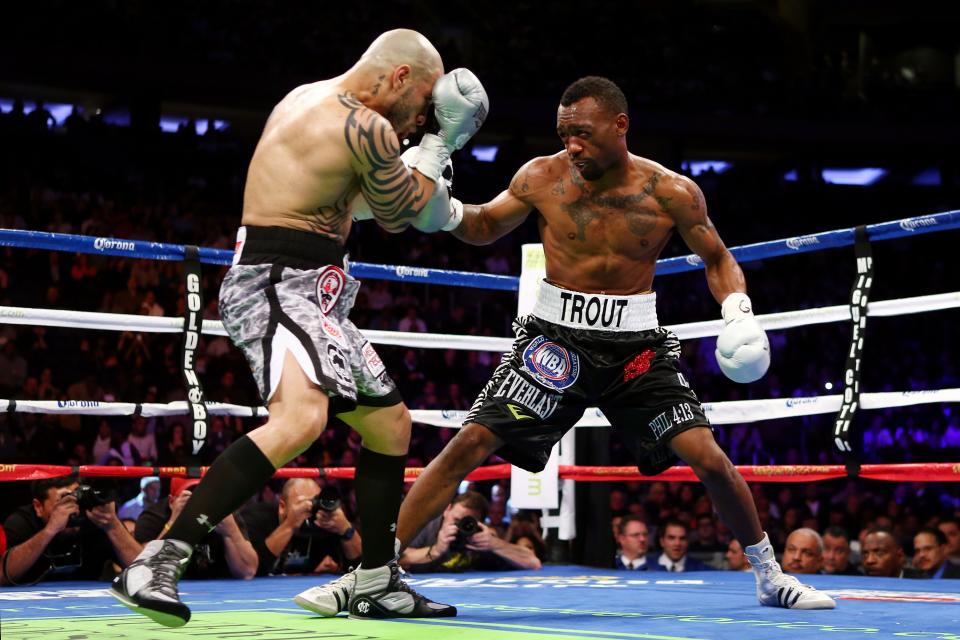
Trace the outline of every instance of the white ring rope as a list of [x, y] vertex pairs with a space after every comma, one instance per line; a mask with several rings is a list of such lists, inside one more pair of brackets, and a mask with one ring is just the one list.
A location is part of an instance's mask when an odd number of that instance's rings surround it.
[[[187, 415], [190, 411], [190, 407], [186, 401], [178, 401], [167, 403], [142, 403], [77, 400], [42, 401], [1, 399], [0, 404], [0, 412], [9, 411], [11, 403], [15, 403], [13, 412], [20, 413], [109, 416], [126, 416], [135, 414], [138, 405], [140, 408], [140, 415], [147, 418], [180, 415]], [[205, 400], [206, 412], [212, 415], [222, 415], [246, 417], [268, 417], [267, 408], [238, 405]]]
[[[742, 424], [784, 418], [833, 413], [838, 411], [842, 402], [842, 395], [736, 401], [726, 401], [702, 404], [703, 409], [712, 424]], [[862, 409], [875, 409], [947, 402], [960, 402], [960, 388], [916, 391], [864, 393], [860, 395]], [[410, 410], [414, 422], [440, 427], [459, 427], [467, 415], [466, 411]], [[610, 423], [598, 408], [588, 408], [574, 427], [609, 427]]]
[[[703, 409], [713, 424], [738, 424], [783, 418], [835, 413], [841, 405], [842, 395], [821, 396], [703, 403]], [[53, 414], [122, 416], [135, 414], [137, 403], [66, 400], [56, 401], [37, 401], [15, 400], [14, 412]], [[935, 390], [867, 393], [861, 394], [861, 408], [865, 410], [948, 402], [960, 402], [960, 387]], [[413, 421], [431, 426], [459, 428], [468, 412], [447, 410], [411, 410]], [[267, 408], [235, 405], [208, 401], [206, 405], [209, 414], [248, 417], [267, 417]], [[152, 403], [141, 403], [141, 416], [148, 417], [186, 415], [190, 410], [185, 400], [166, 404]], [[598, 408], [588, 408], [576, 427], [607, 427], [609, 423]], [[9, 411], [11, 400], [0, 400], [0, 412]]]
[[[183, 319], [179, 318], [64, 310], [0, 306], [0, 324], [9, 324], [158, 333], [180, 333], [183, 329]], [[505, 352], [510, 350], [514, 339], [478, 336], [370, 330], [360, 330], [370, 341], [376, 344], [425, 348]], [[867, 316], [895, 316], [960, 307], [960, 291], [916, 297], [869, 302]], [[756, 316], [765, 330], [775, 330], [840, 321], [851, 320], [849, 305], [832, 306], [760, 315]], [[724, 325], [722, 319], [700, 322], [686, 323], [669, 327], [681, 340], [717, 336]], [[226, 336], [222, 323], [216, 320], [203, 320], [202, 334]]]

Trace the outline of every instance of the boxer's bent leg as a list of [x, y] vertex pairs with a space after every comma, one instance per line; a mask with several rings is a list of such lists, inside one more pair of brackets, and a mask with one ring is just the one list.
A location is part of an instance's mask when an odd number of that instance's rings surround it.
[[402, 402], [385, 407], [359, 406], [356, 410], [337, 416], [363, 436], [362, 447], [357, 459], [355, 486], [358, 508], [364, 523], [364, 535], [362, 557], [362, 566], [367, 569], [381, 566], [393, 560], [395, 554], [394, 543], [397, 518], [403, 491], [403, 479], [411, 428], [410, 413]]
[[440, 514], [453, 498], [459, 484], [468, 474], [502, 446], [505, 442], [486, 427], [475, 422], [464, 426], [427, 467], [416, 481], [401, 506], [397, 534], [402, 546], [406, 546], [422, 529], [425, 525]]
[[750, 490], [746, 482], [716, 442], [710, 429], [705, 426], [683, 431], [672, 438], [670, 445], [673, 451], [683, 460], [689, 464], [697, 476], [705, 486], [720, 516], [744, 547], [755, 544], [762, 539], [764, 535]]
[[329, 402], [327, 395], [309, 380], [294, 357], [288, 352], [285, 357], [281, 378], [269, 404], [270, 417], [267, 423], [236, 441], [219, 456], [195, 489], [190, 499], [166, 536], [170, 539], [182, 541], [194, 546], [225, 517], [237, 509], [267, 482], [276, 470], [308, 448], [324, 430]]

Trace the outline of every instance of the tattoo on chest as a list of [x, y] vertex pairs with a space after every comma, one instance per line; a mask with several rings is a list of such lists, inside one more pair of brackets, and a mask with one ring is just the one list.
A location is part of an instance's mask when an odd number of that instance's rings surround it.
[[564, 182], [563, 177], [559, 177], [551, 191], [551, 194], [556, 196], [565, 194]]
[[[590, 222], [603, 216], [604, 210], [623, 211], [628, 229], [637, 236], [645, 236], [655, 229], [658, 216], [657, 210], [642, 203], [654, 194], [661, 175], [653, 173], [639, 193], [626, 195], [597, 195], [589, 193], [589, 188], [577, 172], [571, 168], [571, 181], [580, 191], [579, 197], [572, 202], [561, 204], [561, 209], [565, 211], [577, 226], [576, 240], [586, 241], [585, 231]], [[655, 196], [655, 200], [663, 209], [669, 204], [670, 198]], [[559, 195], [555, 188], [552, 195]]]

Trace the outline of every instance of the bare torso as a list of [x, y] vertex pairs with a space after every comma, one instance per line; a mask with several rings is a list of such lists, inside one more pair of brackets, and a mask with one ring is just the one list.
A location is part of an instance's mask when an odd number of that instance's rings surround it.
[[345, 126], [349, 116], [364, 108], [332, 80], [300, 86], [286, 96], [275, 108], [268, 120], [249, 166], [244, 194], [242, 223], [246, 225], [287, 227], [317, 233], [345, 243], [351, 224], [350, 203], [359, 191], [359, 179], [351, 163], [351, 154], [345, 135]]
[[668, 210], [683, 177], [650, 160], [631, 155], [627, 183], [623, 186], [599, 191], [596, 184], [584, 180], [562, 152], [555, 155], [535, 159], [517, 174], [510, 186], [510, 192], [540, 212], [539, 226], [545, 254], [547, 279], [558, 286], [580, 291], [623, 295], [651, 290], [656, 261], [676, 225]]

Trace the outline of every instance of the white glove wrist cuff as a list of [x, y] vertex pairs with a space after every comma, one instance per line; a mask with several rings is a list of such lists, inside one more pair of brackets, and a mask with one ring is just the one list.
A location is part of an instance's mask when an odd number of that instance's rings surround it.
[[417, 170], [426, 177], [435, 182], [441, 178], [443, 167], [450, 158], [450, 152], [440, 137], [434, 134], [423, 134], [419, 147], [419, 151], [409, 166]]
[[722, 304], [721, 313], [723, 320], [728, 324], [736, 319], [746, 316], [753, 316], [752, 304], [750, 298], [744, 293], [735, 292], [726, 297]]
[[451, 217], [448, 223], [442, 227], [442, 230], [448, 232], [457, 228], [463, 220], [463, 203], [456, 198], [450, 197], [450, 205]]

